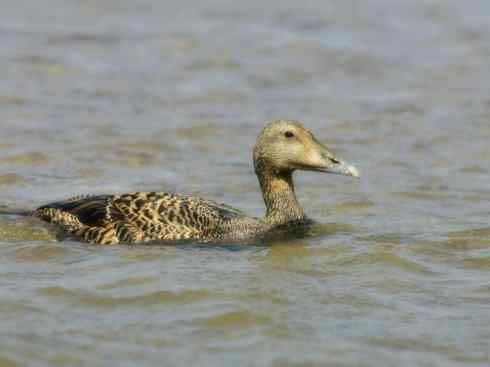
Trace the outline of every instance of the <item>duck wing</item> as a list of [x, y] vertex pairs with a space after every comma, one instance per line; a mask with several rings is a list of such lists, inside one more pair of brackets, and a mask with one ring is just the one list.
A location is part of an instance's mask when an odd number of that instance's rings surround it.
[[244, 213], [227, 205], [193, 196], [173, 194], [162, 192], [137, 192], [119, 195], [108, 195], [78, 196], [62, 201], [51, 203], [38, 208], [34, 213], [49, 208], [55, 208], [75, 215], [83, 224], [93, 227], [102, 227], [117, 223], [130, 226], [133, 231], [142, 232], [148, 238], [173, 240], [187, 238], [196, 238], [215, 237], [220, 235], [219, 226], [236, 218], [246, 217]]
[[187, 234], [192, 233], [191, 237], [196, 236], [201, 236], [205, 233], [212, 232], [218, 225], [230, 220], [245, 216], [244, 213], [227, 205], [193, 196], [153, 192], [139, 192], [114, 196], [109, 199], [107, 209], [107, 219], [111, 221], [122, 221], [130, 223], [142, 231], [149, 234], [162, 234], [170, 239], [176, 238], [181, 234]]
[[35, 213], [44, 209], [53, 208], [68, 212], [74, 215], [84, 224], [91, 226], [101, 226], [107, 221], [107, 205], [112, 196], [113, 195], [83, 195], [70, 198], [62, 201], [50, 203], [37, 208], [34, 212]]

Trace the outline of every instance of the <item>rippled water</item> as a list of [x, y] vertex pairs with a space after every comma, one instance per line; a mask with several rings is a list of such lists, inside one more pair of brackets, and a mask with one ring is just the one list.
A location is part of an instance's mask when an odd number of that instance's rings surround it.
[[58, 243], [50, 229], [34, 219], [0, 216], [0, 366], [230, 366], [488, 366], [490, 362], [490, 5], [489, 1], [424, 0], [235, 2], [217, 1], [23, 1], [0, 1], [0, 206], [27, 208], [75, 194], [156, 190], [194, 193], [239, 207], [253, 215], [262, 215], [263, 206], [251, 163], [251, 147], [265, 120], [282, 117], [303, 120], [327, 145], [358, 166], [364, 176], [360, 180], [310, 173], [296, 174], [299, 197], [310, 216], [321, 222], [312, 237], [248, 246], [132, 246], [100, 247], [67, 241]]

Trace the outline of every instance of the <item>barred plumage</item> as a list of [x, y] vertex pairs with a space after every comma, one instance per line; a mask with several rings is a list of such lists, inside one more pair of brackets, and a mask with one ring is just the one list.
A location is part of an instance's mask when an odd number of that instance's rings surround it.
[[279, 231], [291, 230], [305, 225], [309, 222], [296, 198], [291, 174], [297, 169], [311, 170], [359, 176], [355, 168], [342, 162], [317, 141], [299, 122], [279, 120], [268, 124], [259, 136], [254, 151], [254, 165], [261, 187], [267, 211], [265, 218], [260, 219], [247, 216], [238, 210], [223, 204], [193, 196], [158, 192], [140, 192], [118, 195], [79, 196], [42, 206], [34, 211], [33, 215], [54, 224], [76, 238], [85, 242], [101, 244], [135, 243], [162, 240], [181, 240], [188, 239], [206, 242], [251, 238]]

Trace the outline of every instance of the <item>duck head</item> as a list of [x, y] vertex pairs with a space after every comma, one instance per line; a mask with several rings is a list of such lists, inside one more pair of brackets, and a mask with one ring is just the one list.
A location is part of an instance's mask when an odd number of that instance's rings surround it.
[[333, 153], [324, 145], [317, 140], [314, 135], [299, 122], [286, 120], [279, 120], [268, 123], [258, 137], [254, 150], [254, 163], [256, 171], [266, 169], [271, 170], [277, 174], [291, 173], [296, 170], [315, 171], [357, 177], [361, 176], [356, 168], [340, 158]]

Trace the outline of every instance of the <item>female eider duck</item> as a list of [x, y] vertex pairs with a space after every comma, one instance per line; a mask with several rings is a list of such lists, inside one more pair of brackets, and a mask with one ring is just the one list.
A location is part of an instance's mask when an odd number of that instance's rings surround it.
[[220, 242], [230, 240], [246, 240], [265, 237], [278, 231], [282, 232], [307, 226], [310, 222], [296, 198], [292, 175], [295, 170], [305, 170], [359, 177], [357, 169], [343, 161], [331, 152], [314, 137], [300, 122], [280, 120], [268, 123], [258, 137], [253, 153], [254, 168], [260, 184], [266, 208], [265, 218], [256, 218], [247, 216], [242, 212], [226, 205], [192, 196], [159, 192], [141, 192], [118, 195], [105, 195], [81, 196], [42, 206], [34, 211], [33, 215], [45, 221], [53, 223], [72, 236], [82, 241], [97, 244], [133, 243], [155, 241], [195, 240], [201, 242]]

